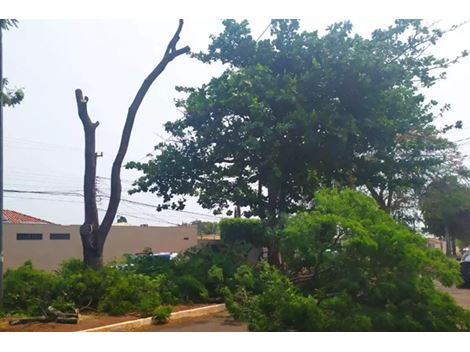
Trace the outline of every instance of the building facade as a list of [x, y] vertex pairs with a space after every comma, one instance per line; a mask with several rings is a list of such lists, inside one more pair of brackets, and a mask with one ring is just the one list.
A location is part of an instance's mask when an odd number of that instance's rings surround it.
[[[9, 221], [4, 212], [4, 269], [15, 268], [22, 265], [25, 261], [30, 260], [36, 268], [47, 270], [55, 270], [65, 260], [72, 258], [82, 258], [82, 246], [79, 231], [79, 225], [63, 225], [55, 224], [36, 218], [22, 218], [23, 221]], [[155, 252], [180, 252], [197, 245], [197, 226], [178, 226], [170, 227], [117, 225], [112, 227], [106, 241], [103, 255], [105, 263], [118, 259], [127, 253], [132, 254], [139, 253], [145, 248], [150, 248]]]

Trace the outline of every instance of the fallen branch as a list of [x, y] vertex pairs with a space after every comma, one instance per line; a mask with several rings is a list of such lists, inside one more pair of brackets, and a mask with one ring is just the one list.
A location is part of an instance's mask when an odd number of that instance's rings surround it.
[[9, 321], [9, 325], [13, 326], [14, 325], [18, 325], [34, 323], [52, 323], [73, 324], [77, 324], [79, 319], [78, 311], [75, 311], [75, 313], [65, 313], [56, 309], [51, 306], [50, 305], [47, 309], [44, 316], [31, 317], [14, 320]]

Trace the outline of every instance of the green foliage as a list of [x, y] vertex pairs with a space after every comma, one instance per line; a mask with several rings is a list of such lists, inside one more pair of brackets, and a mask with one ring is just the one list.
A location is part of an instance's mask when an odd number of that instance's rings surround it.
[[194, 225], [197, 225], [197, 229], [198, 235], [211, 235], [219, 233], [219, 225], [217, 222], [203, 221], [197, 220], [190, 223]]
[[63, 262], [57, 271], [57, 274], [60, 279], [60, 286], [61, 294], [65, 301], [74, 303], [78, 309], [86, 307], [96, 309], [104, 293], [105, 288], [103, 284], [104, 272], [97, 272], [85, 265], [84, 265], [82, 261], [76, 258]]
[[[8, 106], [12, 107], [18, 104], [22, 101], [24, 97], [24, 93], [22, 89], [8, 89], [8, 81], [5, 77], [0, 77], [0, 93], [1, 101], [3, 106]], [[7, 30], [14, 28], [18, 28], [18, 21], [15, 19], [0, 19], [0, 31]]]
[[[190, 249], [172, 261], [173, 266], [172, 270], [168, 275], [176, 285], [177, 290], [173, 293], [178, 296], [180, 294], [178, 282], [182, 276], [189, 276], [203, 285], [208, 292], [208, 298], [216, 298], [220, 296], [220, 288], [227, 278], [232, 277], [239, 266], [246, 263], [248, 253], [252, 246], [244, 242], [239, 242], [231, 244], [220, 243], [213, 245], [206, 245]], [[196, 294], [191, 296], [197, 297], [197, 289]], [[179, 298], [184, 300], [184, 296]], [[185, 295], [187, 297], [192, 295]]]
[[174, 282], [176, 286], [176, 289], [174, 293], [181, 301], [188, 302], [196, 303], [201, 302], [207, 302], [209, 297], [209, 293], [204, 284], [200, 281], [194, 277], [189, 275], [182, 275], [174, 278]]
[[126, 217], [122, 216], [119, 216], [118, 214], [117, 219], [117, 223], [126, 223], [128, 222]]
[[236, 319], [248, 322], [250, 331], [317, 331], [323, 329], [321, 312], [314, 298], [303, 296], [287, 277], [283, 275], [276, 269], [264, 263], [258, 271], [246, 266], [239, 267], [234, 278], [237, 289], [232, 292], [226, 289], [226, 303], [229, 310]]
[[466, 243], [470, 243], [470, 188], [466, 185], [460, 182], [457, 177], [444, 177], [429, 184], [422, 196], [420, 202], [423, 217], [428, 231], [433, 234], [441, 237], [445, 237], [445, 228], [447, 227], [451, 236], [459, 239]]
[[5, 78], [3, 78], [3, 93], [1, 93], [0, 94], [2, 94], [3, 104], [5, 106], [13, 107], [18, 104], [21, 103], [24, 97], [24, 93], [23, 89], [16, 89], [18, 88], [12, 89], [8, 88], [8, 80]]
[[162, 278], [158, 276], [152, 277], [144, 275], [118, 271], [114, 269], [103, 268], [104, 278], [103, 284], [105, 288], [103, 296], [98, 306], [98, 310], [115, 315], [119, 315], [131, 312], [136, 313], [140, 313], [144, 315], [150, 315], [156, 306], [161, 305], [161, 299], [159, 291]]
[[152, 323], [155, 324], [163, 324], [167, 323], [172, 312], [173, 307], [166, 305], [162, 306], [160, 306], [154, 309], [154, 310], [152, 314]]
[[256, 219], [234, 218], [223, 219], [220, 223], [220, 230], [221, 240], [227, 243], [232, 243], [236, 241], [245, 241], [259, 247], [266, 244], [266, 230], [264, 226], [260, 220]]
[[60, 310], [69, 311], [78, 308], [82, 310], [91, 309], [115, 315], [130, 313], [137, 313], [147, 316], [151, 315], [155, 307], [163, 303], [172, 303], [176, 301], [173, 291], [168, 289], [167, 277], [156, 274], [149, 276], [121, 270], [111, 267], [105, 267], [99, 271], [95, 271], [87, 267], [79, 259], [72, 259], [63, 263], [55, 273], [44, 272], [33, 268], [31, 262], [27, 262], [22, 266], [14, 270], [8, 270], [5, 274], [5, 311], [10, 314], [40, 315], [50, 305]]
[[459, 284], [461, 280], [459, 273], [458, 263], [445, 257], [440, 251], [427, 248], [424, 238], [398, 223], [380, 209], [374, 200], [360, 193], [349, 190], [323, 189], [316, 194], [314, 211], [299, 214], [291, 218], [283, 232], [282, 253], [285, 261], [283, 273], [266, 265], [257, 271], [243, 266], [234, 277], [233, 290], [226, 290], [229, 309], [242, 319], [249, 322], [250, 329], [276, 331], [292, 330], [301, 331], [453, 331], [470, 329], [470, 313], [459, 307], [450, 296], [437, 290], [433, 281], [438, 281], [447, 286]]
[[42, 315], [45, 310], [57, 295], [58, 289], [58, 278], [53, 274], [40, 270], [34, 268], [31, 261], [27, 261], [21, 266], [16, 269], [8, 269], [4, 276], [4, 309], [10, 313], [15, 314]]
[[[405, 206], [415, 206], [416, 192], [430, 181], [430, 175], [462, 173], [459, 155], [454, 145], [441, 135], [455, 125], [439, 130], [432, 122], [440, 115], [435, 113], [436, 101], [427, 102], [421, 88], [431, 86], [445, 76], [445, 69], [465, 56], [467, 51], [453, 59], [437, 58], [428, 51], [446, 32], [417, 20], [398, 20], [386, 29], [375, 30], [369, 39], [352, 33], [352, 24], [348, 22], [336, 23], [328, 27], [325, 34], [301, 31], [297, 20], [273, 20], [270, 39], [257, 41], [252, 37], [247, 21], [224, 20], [224, 32], [213, 37], [207, 52], [193, 55], [204, 63], [223, 62], [228, 69], [199, 88], [178, 88], [188, 96], [176, 104], [185, 111], [183, 117], [164, 126], [172, 139], [156, 145], [157, 157], [145, 163], [131, 161], [126, 167], [142, 171], [144, 175], [136, 181], [134, 192], [152, 192], [163, 198], [160, 208], [184, 209], [186, 195], [197, 197], [202, 206], [220, 214], [233, 204], [250, 208], [244, 214], [277, 220], [282, 213], [294, 213], [310, 208], [310, 196], [321, 186], [338, 185], [363, 188], [369, 192], [383, 209], [407, 220], [412, 214]], [[462, 122], [456, 122], [455, 127], [460, 128]], [[442, 113], [449, 107], [443, 106]]]
[[[139, 274], [151, 275], [167, 273], [170, 269], [172, 264], [167, 258], [143, 254], [145, 255], [132, 255], [126, 256], [125, 265], [126, 270]], [[152, 253], [152, 251], [149, 252]]]

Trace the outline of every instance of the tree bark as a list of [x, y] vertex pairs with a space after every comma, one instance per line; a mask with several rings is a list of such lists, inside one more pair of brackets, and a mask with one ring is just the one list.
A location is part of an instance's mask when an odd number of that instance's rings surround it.
[[77, 89], [75, 93], [79, 117], [83, 124], [85, 139], [85, 163], [84, 186], [84, 206], [85, 218], [84, 222], [80, 228], [80, 234], [82, 242], [84, 263], [97, 271], [102, 265], [102, 251], [97, 250], [97, 231], [99, 227], [99, 222], [96, 201], [96, 163], [97, 159], [96, 150], [95, 132], [100, 122], [92, 122], [88, 114], [87, 107], [88, 97], [84, 97], [81, 90]]
[[190, 51], [188, 46], [176, 50], [176, 45], [179, 40], [184, 20], [180, 20], [177, 30], [169, 43], [162, 59], [142, 84], [129, 108], [122, 134], [119, 149], [112, 167], [111, 178], [111, 192], [107, 210], [100, 225], [99, 222], [96, 201], [96, 169], [95, 130], [99, 123], [93, 123], [88, 115], [87, 106], [88, 98], [84, 96], [79, 88], [75, 91], [79, 117], [83, 124], [85, 135], [85, 167], [84, 186], [85, 220], [80, 229], [80, 233], [82, 241], [84, 263], [94, 269], [99, 270], [102, 266], [103, 251], [105, 242], [117, 212], [120, 202], [122, 189], [120, 175], [122, 164], [128, 148], [135, 118], [141, 104], [150, 87], [156, 79], [165, 69], [168, 64], [175, 58]]
[[446, 251], [446, 255], [448, 256], [452, 256], [452, 246], [451, 239], [448, 227], [448, 225], [445, 225], [445, 233]]

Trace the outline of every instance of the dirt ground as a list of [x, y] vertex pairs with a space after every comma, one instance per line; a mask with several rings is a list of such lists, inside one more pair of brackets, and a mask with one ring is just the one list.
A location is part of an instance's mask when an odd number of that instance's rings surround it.
[[[126, 321], [140, 319], [141, 317], [137, 315], [112, 316], [101, 314], [84, 314], [79, 316], [79, 324], [68, 324], [46, 323], [36, 323], [21, 325], [10, 326], [8, 322], [16, 319], [19, 317], [9, 317], [0, 319], [0, 332], [72, 332], [89, 329], [121, 322]], [[173, 312], [206, 306], [203, 304], [199, 304], [195, 305], [179, 305], [174, 307]]]
[[127, 330], [130, 332], [248, 332], [247, 324], [241, 323], [234, 320], [227, 311], [217, 313], [206, 316], [179, 320], [162, 325], [153, 325], [145, 326], [135, 329]]
[[139, 317], [130, 315], [120, 316], [97, 315], [91, 314], [89, 315], [80, 315], [78, 324], [68, 324], [46, 323], [35, 323], [20, 325], [10, 326], [8, 322], [15, 319], [14, 317], [2, 318], [0, 321], [0, 332], [71, 332], [83, 330], [116, 323], [124, 321], [138, 319]]

